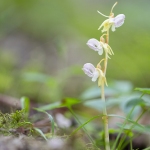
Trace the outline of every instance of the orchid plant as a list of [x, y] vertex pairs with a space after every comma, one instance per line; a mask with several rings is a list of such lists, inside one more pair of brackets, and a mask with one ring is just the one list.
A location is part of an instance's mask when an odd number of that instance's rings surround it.
[[[103, 14], [99, 11], [97, 12], [103, 16], [108, 18], [99, 26], [98, 30], [102, 29], [103, 27], [102, 32], [104, 32], [104, 34], [100, 37], [100, 41], [94, 38], [91, 38], [87, 43], [88, 47], [95, 51], [97, 51], [99, 55], [102, 55], [104, 52], [104, 58], [98, 63], [96, 67], [94, 67], [94, 65], [90, 63], [85, 63], [82, 69], [87, 76], [91, 77], [93, 82], [96, 82], [94, 81], [98, 80], [98, 86], [101, 87], [101, 98], [104, 102], [105, 104], [105, 94], [104, 89], [105, 83], [107, 87], [106, 74], [108, 59], [110, 59], [110, 55], [114, 55], [114, 53], [112, 49], [109, 45], [109, 33], [110, 27], [113, 32], [117, 29], [115, 28], [117, 28], [123, 25], [125, 19], [125, 15], [124, 14], [120, 14], [115, 17], [113, 12], [113, 8], [116, 6], [117, 2], [113, 5], [109, 16], [107, 16]], [[102, 119], [104, 123], [105, 142], [105, 148], [106, 150], [110, 150], [109, 139], [108, 120], [106, 105], [103, 109], [103, 115]], [[101, 64], [102, 62], [104, 62], [102, 67]]]

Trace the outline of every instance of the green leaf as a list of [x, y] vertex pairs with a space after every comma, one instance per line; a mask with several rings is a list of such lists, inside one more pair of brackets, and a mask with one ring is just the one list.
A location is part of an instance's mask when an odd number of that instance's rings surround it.
[[136, 91], [139, 91], [143, 93], [144, 94], [150, 94], [150, 88], [135, 88]]
[[39, 129], [38, 128], [34, 128], [35, 132], [36, 130], [47, 142], [47, 139], [43, 132]]
[[21, 105], [22, 109], [24, 109], [26, 115], [26, 119], [27, 119], [29, 114], [30, 108], [30, 102], [29, 98], [25, 97], [23, 97], [19, 100], [21, 101]]
[[131, 91], [132, 91], [133, 87], [132, 83], [128, 81], [122, 81], [124, 80], [120, 81], [114, 81], [113, 80], [112, 85], [110, 85], [112, 89], [113, 88], [120, 93], [127, 93]]
[[76, 104], [79, 104], [81, 101], [75, 98], [71, 98], [67, 97], [69, 98], [64, 98], [64, 99], [58, 102], [52, 103], [48, 105], [43, 106], [38, 108], [38, 110], [46, 110], [44, 111], [49, 110], [50, 110], [63, 107], [68, 107], [68, 108]]
[[88, 99], [92, 99], [96, 97], [100, 97], [100, 89], [99, 88], [94, 86], [94, 87], [89, 88], [81, 94], [80, 98], [84, 100]]
[[118, 133], [120, 131], [118, 129], [110, 128], [109, 129], [109, 133], [112, 134]]
[[75, 98], [68, 98], [70, 97], [63, 99], [61, 102], [61, 107], [66, 107], [70, 108], [72, 106], [76, 104], [79, 104], [81, 101]]
[[23, 97], [19, 100], [21, 101], [21, 105], [22, 109], [23, 109], [27, 112], [29, 112], [30, 102], [29, 98], [25, 97]]
[[[127, 93], [131, 91], [133, 87], [131, 83], [132, 82], [124, 81], [114, 81], [108, 84], [110, 85], [107, 87], [105, 87], [105, 95], [118, 95]], [[92, 87], [91, 87], [86, 90], [81, 94], [80, 98], [84, 100], [98, 98], [96, 97], [100, 97], [101, 93], [100, 88], [96, 86]]]
[[46, 110], [44, 111], [49, 110], [50, 110], [58, 108], [62, 107], [61, 106], [61, 102], [60, 101], [58, 102], [53, 103], [37, 108], [40, 110], [44, 110], [42, 111]]
[[105, 104], [107, 108], [110, 108], [115, 106], [119, 104], [120, 103], [121, 103], [120, 99], [116, 98], [117, 99], [110, 98], [112, 99], [107, 99], [107, 100], [105, 103], [103, 100], [99, 99], [94, 99], [88, 100], [83, 103], [84, 105], [95, 109], [99, 111], [103, 111], [103, 109], [105, 106]]
[[134, 130], [140, 133], [146, 134], [150, 132], [150, 126], [148, 125], [144, 126], [143, 124], [143, 128], [139, 127], [140, 126], [136, 126], [135, 125]]
[[125, 106], [125, 107], [129, 108], [127, 107], [132, 107], [136, 105], [140, 105], [141, 106], [145, 105], [145, 101], [143, 99], [139, 98], [132, 98], [127, 100], [126, 100], [124, 104]]
[[85, 100], [84, 105], [95, 109], [99, 111], [103, 111], [103, 109], [105, 106], [105, 102], [103, 100], [97, 99], [91, 99], [93, 100], [86, 101]]
[[141, 98], [134, 97], [130, 98], [126, 100], [124, 100], [121, 104], [121, 108], [127, 115], [133, 107], [135, 107], [134, 111], [132, 113], [131, 117], [135, 117], [141, 110], [141, 106], [145, 106], [146, 104], [146, 102]]

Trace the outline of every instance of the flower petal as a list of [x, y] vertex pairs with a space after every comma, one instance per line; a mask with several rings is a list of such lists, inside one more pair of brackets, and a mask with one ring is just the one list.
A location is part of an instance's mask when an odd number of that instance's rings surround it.
[[100, 49], [98, 52], [99, 55], [102, 55], [103, 53], [103, 49]]
[[92, 49], [96, 51], [102, 50], [102, 47], [100, 43], [97, 39], [91, 38], [93, 39], [88, 40], [87, 45]]
[[121, 14], [117, 15], [114, 19], [114, 21], [115, 27], [119, 27], [123, 25], [125, 19], [125, 15], [124, 14]]
[[84, 65], [82, 69], [86, 75], [90, 76], [88, 77], [93, 77], [93, 73], [95, 70], [95, 66], [94, 68], [93, 64], [89, 63], [88, 63], [84, 64]]
[[95, 82], [99, 76], [99, 70], [98, 72], [95, 68], [95, 72], [94, 70], [93, 75], [92, 81]]
[[116, 29], [115, 30], [115, 26], [116, 25], [112, 24], [111, 30], [114, 32]]

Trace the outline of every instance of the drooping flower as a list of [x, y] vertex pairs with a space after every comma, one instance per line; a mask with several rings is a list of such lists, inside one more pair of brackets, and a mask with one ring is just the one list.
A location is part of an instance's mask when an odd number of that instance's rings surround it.
[[97, 51], [99, 55], [102, 55], [103, 54], [103, 50], [107, 53], [105, 54], [113, 55], [114, 54], [111, 48], [108, 44], [101, 41], [96, 40], [98, 39], [91, 38], [93, 39], [88, 40], [87, 45], [92, 49], [95, 51]]
[[95, 68], [93, 64], [89, 63], [88, 63], [84, 64], [84, 65], [82, 69], [87, 76], [91, 77], [93, 82], [95, 82], [98, 78], [98, 86], [101, 86], [103, 82], [106, 83], [107, 86], [107, 82], [105, 76], [103, 72], [100, 68]]
[[97, 53], [100, 55], [104, 54], [103, 53], [103, 49], [101, 44], [97, 39], [91, 38], [93, 39], [88, 40], [87, 45], [92, 49], [99, 52]]
[[125, 19], [125, 15], [124, 14], [120, 14], [118, 15], [114, 18], [113, 18], [112, 31], [115, 31], [115, 28], [117, 28], [123, 25]]
[[97, 71], [97, 67], [96, 69], [93, 64], [90, 63], [86, 63], [86, 65], [85, 63], [82, 69], [87, 76], [91, 77], [93, 82], [95, 82], [99, 76], [100, 74], [98, 70]]
[[102, 23], [98, 29], [99, 31], [103, 26], [102, 32], [108, 31], [111, 26], [113, 27], [111, 28], [113, 32], [114, 30], [115, 32], [115, 28], [117, 28], [123, 25], [125, 19], [125, 15], [124, 14], [120, 14], [115, 17], [110, 16], [110, 18], [106, 20]]

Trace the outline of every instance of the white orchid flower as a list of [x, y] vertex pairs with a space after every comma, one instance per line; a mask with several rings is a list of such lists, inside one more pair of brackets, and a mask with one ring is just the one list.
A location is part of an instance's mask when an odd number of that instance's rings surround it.
[[117, 28], [123, 25], [125, 19], [125, 15], [124, 14], [121, 14], [117, 15], [117, 16], [113, 18], [114, 17], [111, 17], [103, 22], [98, 29], [99, 31], [103, 26], [102, 32], [104, 32], [108, 31], [111, 26], [113, 27], [111, 28], [113, 32], [114, 30], [115, 32], [115, 28]]
[[84, 65], [82, 69], [87, 76], [91, 77], [93, 82], [95, 82], [98, 78], [98, 86], [101, 86], [102, 83], [105, 82], [107, 86], [107, 84], [106, 79], [104, 74], [102, 70], [100, 68], [96, 68], [92, 65], [94, 64], [88, 63], [84, 64]]
[[117, 15], [114, 19], [113, 17], [113, 21], [111, 22], [113, 22], [111, 30], [112, 28], [112, 31], [115, 31], [115, 28], [117, 28], [123, 25], [125, 19], [125, 15], [124, 14], [121, 14]]
[[93, 39], [88, 40], [87, 44], [89, 47], [95, 51], [97, 51], [99, 55], [102, 55], [103, 54], [103, 50], [105, 50], [106, 54], [114, 55], [114, 54], [110, 46], [106, 43], [99, 41], [97, 39], [91, 38]]
[[91, 77], [93, 82], [95, 82], [99, 76], [100, 74], [98, 70], [97, 71], [97, 67], [96, 69], [93, 64], [90, 63], [86, 63], [86, 65], [85, 63], [82, 69], [87, 76]]
[[99, 55], [102, 55], [103, 53], [103, 48], [100, 42], [96, 39], [92, 38], [93, 39], [88, 40], [87, 45], [92, 49], [95, 51], [97, 51]]

